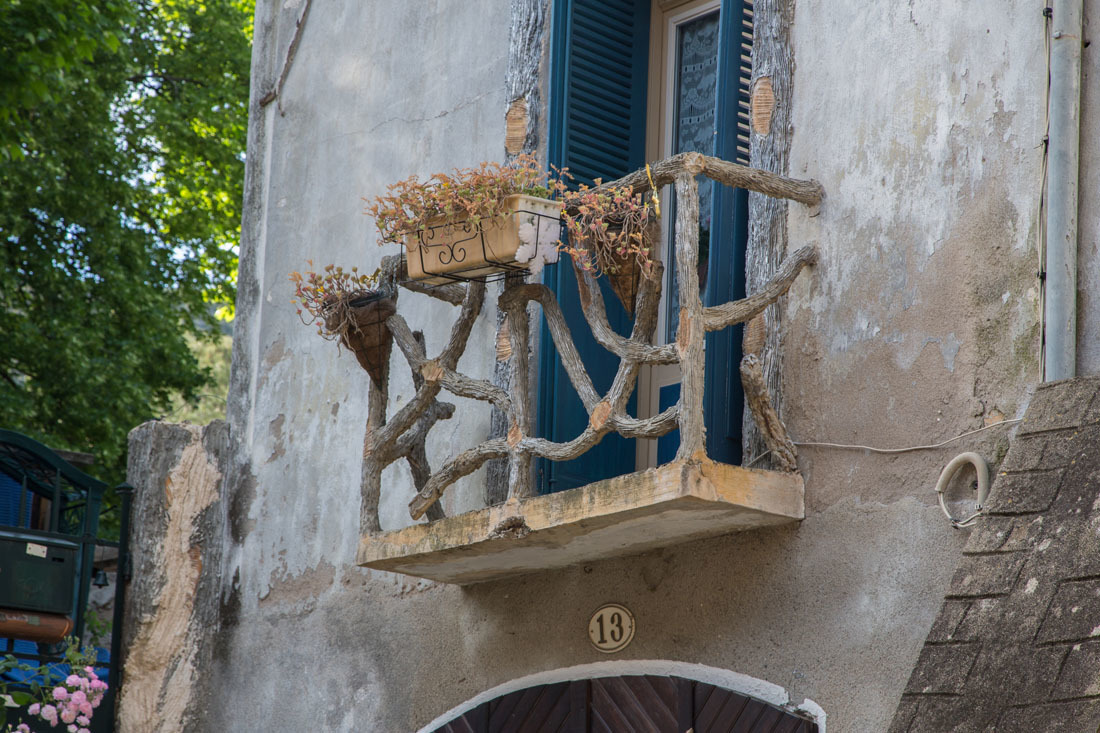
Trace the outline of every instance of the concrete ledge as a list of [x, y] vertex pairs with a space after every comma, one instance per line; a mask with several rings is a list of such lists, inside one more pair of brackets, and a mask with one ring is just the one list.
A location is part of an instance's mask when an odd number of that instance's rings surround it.
[[801, 475], [748, 469], [704, 460], [672, 463], [642, 472], [621, 476], [563, 492], [517, 500], [433, 522], [362, 537], [358, 552], [358, 565], [462, 585], [504, 578], [609, 557], [631, 554], [699, 538], [801, 520], [804, 516], [804, 485]]

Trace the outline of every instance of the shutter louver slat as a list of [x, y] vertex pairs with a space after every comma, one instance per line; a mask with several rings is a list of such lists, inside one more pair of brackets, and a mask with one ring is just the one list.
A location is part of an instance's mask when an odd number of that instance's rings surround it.
[[[554, 41], [551, 54], [553, 71], [550, 118], [550, 163], [559, 168], [568, 168], [574, 183], [591, 185], [594, 179], [614, 180], [644, 165], [645, 98], [650, 0], [554, 0]], [[612, 433], [580, 458], [565, 462], [540, 461], [537, 465], [541, 492], [565, 490], [634, 470], [634, 443]], [[552, 345], [540, 356], [539, 434], [554, 441], [570, 441], [583, 431], [589, 421]], [[581, 311], [573, 269], [568, 259], [546, 269], [546, 281], [556, 293], [580, 354], [598, 391], [607, 391], [618, 363], [593, 340]], [[629, 334], [631, 321], [614, 297], [605, 293], [610, 323], [619, 333]], [[541, 343], [552, 344], [544, 324]]]

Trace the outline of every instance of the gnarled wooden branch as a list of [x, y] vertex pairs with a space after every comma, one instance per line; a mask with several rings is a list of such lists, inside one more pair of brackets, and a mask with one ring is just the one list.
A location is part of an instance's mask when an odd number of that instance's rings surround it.
[[419, 379], [415, 386], [420, 389], [424, 381], [438, 383], [452, 393], [459, 396], [490, 402], [506, 412], [511, 410], [511, 402], [506, 392], [485, 380], [475, 379], [444, 366], [437, 360], [428, 360], [403, 318], [394, 318], [392, 322], [387, 322], [394, 340], [405, 357], [413, 372]]
[[437, 501], [445, 488], [461, 478], [475, 471], [488, 460], [509, 455], [509, 445], [505, 440], [497, 439], [488, 441], [461, 453], [443, 466], [428, 481], [423, 489], [414, 498], [409, 505], [411, 518], [416, 519], [421, 517], [433, 503]]
[[[459, 317], [453, 327], [447, 344], [436, 361], [442, 368], [453, 369], [464, 350], [474, 323], [480, 313], [485, 293], [485, 283], [473, 282], [468, 287]], [[442, 385], [437, 381], [427, 381], [417, 391], [413, 398], [388, 422], [379, 430], [378, 445], [390, 443], [409, 428], [437, 395]], [[393, 333], [394, 328], [400, 330], [403, 324], [405, 331], [410, 331], [400, 315], [395, 315], [386, 320]]]
[[628, 416], [613, 415], [610, 419], [611, 427], [622, 436], [628, 438], [655, 438], [665, 435], [678, 427], [679, 413], [679, 404], [674, 404], [657, 415], [647, 418], [641, 419]]
[[[634, 338], [627, 339], [611, 328], [607, 316], [602, 291], [592, 274], [575, 268], [582, 311], [594, 337], [601, 346], [619, 358], [643, 364], [675, 364], [678, 358], [673, 345], [654, 346], [649, 343], [652, 339], [638, 340]], [[648, 299], [653, 301], [654, 326], [656, 322], [656, 309], [660, 296], [660, 287], [663, 277], [663, 266], [658, 262], [654, 262], [655, 269], [652, 278], [644, 278], [639, 294], [638, 319], [642, 318], [645, 311], [641, 301]]]
[[785, 428], [771, 403], [759, 358], [753, 354], [748, 354], [741, 360], [740, 371], [746, 401], [768, 449], [772, 454], [776, 464], [784, 471], [793, 472], [797, 470], [797, 458], [795, 448]]
[[531, 412], [529, 386], [529, 324], [526, 302], [520, 303], [502, 295], [498, 304], [505, 312], [509, 343], [511, 349], [509, 382], [513, 400], [512, 418], [506, 441], [511, 449], [509, 460], [509, 496], [527, 497], [534, 494], [535, 489], [531, 474], [531, 454], [517, 448], [522, 436], [531, 433]]
[[[677, 177], [693, 167], [696, 173], [702, 172], [710, 178], [732, 187], [758, 192], [774, 198], [789, 199], [811, 206], [820, 204], [824, 197], [824, 189], [818, 181], [795, 179], [762, 170], [744, 166], [694, 152], [684, 152], [651, 165], [653, 183], [658, 187], [674, 182]], [[644, 168], [618, 179], [601, 185], [592, 190], [598, 191], [612, 188], [629, 187], [636, 193], [651, 190], [649, 176]]]
[[706, 308], [702, 311], [707, 332], [720, 330], [732, 325], [748, 321], [765, 309], [788, 291], [803, 268], [817, 261], [817, 250], [811, 246], [804, 246], [788, 257], [764, 289], [759, 292], [740, 300]]
[[560, 358], [572, 385], [589, 413], [600, 399], [584, 366], [558, 302], [548, 287], [541, 284], [528, 284], [508, 290], [501, 296], [501, 308], [514, 307], [533, 300], [538, 302], [543, 310], [543, 314]]
[[[428, 359], [422, 342], [399, 314], [387, 319], [387, 325], [413, 373], [416, 394], [390, 421], [385, 420], [384, 394], [372, 394], [364, 459], [364, 528], [377, 528], [378, 476], [387, 463], [405, 457], [413, 473], [418, 493], [409, 506], [412, 517], [436, 516], [439, 499], [446, 487], [492, 460], [507, 458], [510, 495], [527, 497], [533, 490], [530, 461], [535, 455], [557, 461], [575, 459], [613, 431], [629, 438], [656, 438], [678, 428], [681, 436], [677, 459], [691, 459], [705, 453], [705, 428], [703, 418], [704, 334], [750, 319], [787, 292], [803, 267], [815, 261], [816, 251], [808, 246], [793, 254], [762, 290], [742, 300], [708, 308], [702, 306], [698, 276], [698, 192], [696, 176], [702, 173], [723, 183], [810, 204], [819, 203], [823, 194], [817, 182], [795, 180], [688, 152], [655, 164], [652, 173], [657, 186], [675, 182], [677, 211], [675, 254], [680, 307], [676, 343], [654, 347], [663, 265], [657, 260], [652, 278], [643, 280], [635, 302], [636, 318], [629, 338], [611, 329], [602, 292], [592, 274], [576, 270], [582, 312], [597, 342], [620, 360], [608, 393], [600, 396], [584, 366], [554, 294], [545, 285], [512, 283], [497, 300], [507, 335], [508, 390], [455, 371], [485, 297], [484, 282], [428, 288], [405, 282], [405, 260], [386, 258], [382, 274], [386, 288], [400, 285], [462, 307], [445, 348], [437, 359]], [[533, 420], [530, 403], [529, 302], [539, 302], [563, 366], [589, 417], [588, 426], [572, 440], [557, 442], [531, 436]], [[452, 416], [455, 407], [436, 399], [441, 388], [460, 396], [492, 403], [508, 422], [507, 436], [492, 439], [458, 454], [432, 474], [424, 448], [426, 435], [437, 421]], [[643, 364], [681, 364], [681, 397], [677, 404], [650, 418], [633, 418], [625, 410]], [[749, 354], [741, 365], [747, 401], [779, 462], [785, 468], [794, 465], [793, 447], [760, 385], [757, 357]], [[637, 190], [649, 189], [650, 180], [643, 170], [606, 185], [625, 185]]]
[[[694, 170], [689, 166], [687, 170], [677, 176], [675, 183], [676, 197], [676, 235], [675, 250], [680, 307], [676, 341], [676, 349], [681, 367], [681, 384], [679, 404], [680, 443], [676, 456], [677, 460], [689, 460], [705, 453], [705, 430], [703, 406], [704, 388], [704, 326], [698, 274], [698, 187]], [[697, 162], [689, 158], [688, 163]]]

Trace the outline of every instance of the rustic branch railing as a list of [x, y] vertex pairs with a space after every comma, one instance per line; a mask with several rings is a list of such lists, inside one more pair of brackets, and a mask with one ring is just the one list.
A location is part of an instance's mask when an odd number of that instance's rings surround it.
[[[651, 166], [654, 185], [675, 184], [677, 200], [675, 255], [680, 304], [679, 322], [675, 344], [653, 345], [664, 265], [657, 261], [655, 277], [642, 280], [631, 336], [623, 337], [610, 328], [601, 291], [591, 273], [576, 271], [585, 320], [599, 344], [621, 360], [608, 393], [600, 396], [584, 366], [553, 291], [538, 283], [506, 288], [498, 300], [510, 343], [510, 387], [507, 392], [491, 383], [459, 373], [456, 368], [484, 302], [487, 287], [483, 282], [426, 287], [407, 280], [402, 256], [384, 258], [381, 284], [396, 296], [399, 285], [461, 308], [444, 350], [436, 358], [428, 358], [421, 333], [412, 331], [401, 314], [386, 320], [392, 335], [412, 371], [416, 394], [387, 421], [388, 379], [379, 386], [370, 381], [369, 408], [362, 464], [362, 528], [368, 532], [379, 531], [378, 509], [383, 468], [403, 458], [409, 463], [417, 493], [409, 505], [412, 518], [444, 516], [437, 502], [446, 488], [492, 459], [508, 458], [510, 498], [534, 495], [530, 460], [536, 456], [558, 461], [577, 458], [613, 431], [629, 438], [656, 438], [679, 427], [681, 438], [676, 460], [706, 458], [703, 407], [705, 333], [750, 320], [787, 291], [803, 268], [816, 260], [816, 251], [807, 245], [789, 256], [770, 283], [760, 292], [738, 301], [711, 307], [702, 306], [698, 276], [698, 192], [696, 176], [702, 174], [717, 182], [813, 206], [823, 200], [823, 188], [814, 181], [795, 180], [695, 153], [682, 153]], [[539, 303], [565, 370], [589, 417], [588, 427], [571, 441], [559, 443], [532, 435], [533, 414], [530, 401], [529, 304]], [[454, 405], [437, 400], [440, 390], [491, 403], [505, 415], [510, 426], [506, 438], [492, 439], [463, 451], [432, 471], [424, 448], [426, 436], [437, 421], [453, 416]], [[679, 403], [650, 418], [634, 418], [625, 409], [643, 364], [681, 364], [681, 391]], [[761, 384], [750, 384], [760, 370], [750, 352], [742, 366], [750, 410], [785, 470], [795, 470], [793, 448]], [[643, 169], [604, 186], [629, 186], [636, 191], [649, 191], [650, 179]]]

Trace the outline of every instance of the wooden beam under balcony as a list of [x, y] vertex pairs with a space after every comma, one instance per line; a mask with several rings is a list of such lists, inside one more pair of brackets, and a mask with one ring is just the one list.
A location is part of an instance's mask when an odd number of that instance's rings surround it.
[[804, 517], [803, 480], [799, 474], [748, 469], [696, 458], [598, 482], [563, 492], [509, 501], [499, 505], [393, 531], [372, 533], [360, 539], [358, 565], [462, 585], [501, 579], [615, 556], [628, 555], [711, 536], [798, 521]]

